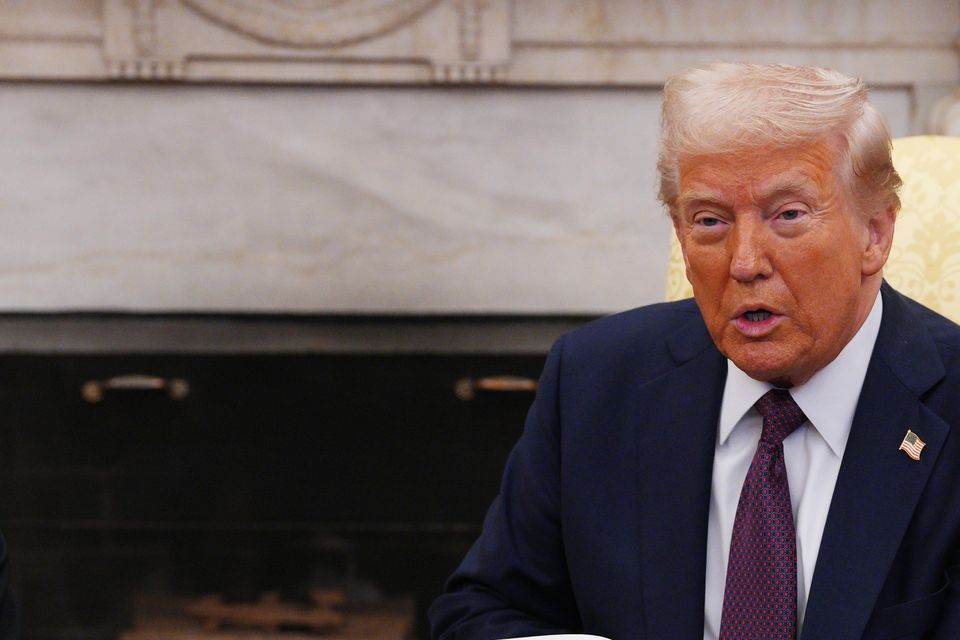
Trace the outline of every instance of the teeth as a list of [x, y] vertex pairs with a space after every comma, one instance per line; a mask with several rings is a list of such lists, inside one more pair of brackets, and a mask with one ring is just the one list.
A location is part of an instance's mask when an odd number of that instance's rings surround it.
[[745, 315], [748, 320], [752, 322], [760, 322], [765, 320], [771, 315], [769, 311], [760, 310], [756, 311], [746, 312]]

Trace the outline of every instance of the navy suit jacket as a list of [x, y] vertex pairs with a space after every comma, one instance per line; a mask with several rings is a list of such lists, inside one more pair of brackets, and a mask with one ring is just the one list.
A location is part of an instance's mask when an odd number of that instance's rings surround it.
[[[693, 300], [654, 305], [602, 319], [562, 337], [551, 350], [522, 436], [506, 464], [501, 493], [489, 510], [481, 535], [429, 612], [436, 639], [481, 640], [569, 632], [596, 634], [618, 640], [702, 640], [707, 527], [716, 432], [727, 362], [715, 347]], [[960, 383], [960, 327], [883, 285], [883, 320], [859, 400], [826, 522], [800, 640], [960, 639], [960, 431]], [[908, 428], [927, 443], [918, 462], [898, 449]]]

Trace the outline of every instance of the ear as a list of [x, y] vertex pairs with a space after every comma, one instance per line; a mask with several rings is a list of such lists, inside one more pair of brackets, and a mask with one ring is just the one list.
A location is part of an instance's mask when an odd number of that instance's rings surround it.
[[862, 276], [871, 276], [881, 271], [889, 255], [892, 246], [896, 216], [896, 210], [892, 205], [873, 213], [866, 225], [867, 235], [867, 243], [863, 253], [862, 270]]

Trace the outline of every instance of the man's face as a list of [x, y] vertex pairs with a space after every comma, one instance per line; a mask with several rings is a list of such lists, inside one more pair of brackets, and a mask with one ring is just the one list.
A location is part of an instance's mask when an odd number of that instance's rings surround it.
[[679, 193], [673, 214], [674, 225], [683, 250], [687, 274], [708, 329], [719, 349], [749, 376], [784, 386], [801, 384], [835, 358], [859, 328], [869, 312], [892, 237], [893, 211], [867, 216], [856, 208], [836, 173], [838, 154], [829, 140], [805, 145], [690, 157], [681, 160]]

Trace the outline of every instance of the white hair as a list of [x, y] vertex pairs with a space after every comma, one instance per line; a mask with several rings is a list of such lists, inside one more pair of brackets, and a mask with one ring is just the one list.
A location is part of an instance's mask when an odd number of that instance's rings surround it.
[[658, 167], [660, 178], [659, 198], [673, 214], [679, 186], [680, 158], [777, 145], [792, 146], [832, 137], [840, 144], [839, 170], [841, 178], [862, 205], [900, 208], [898, 189], [902, 183], [892, 164], [890, 132], [882, 116], [867, 100], [867, 90], [864, 82], [833, 70], [811, 67], [733, 63], [718, 63], [687, 69], [669, 78], [664, 87]]

